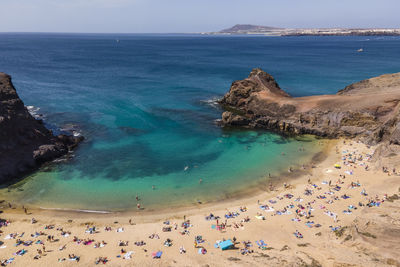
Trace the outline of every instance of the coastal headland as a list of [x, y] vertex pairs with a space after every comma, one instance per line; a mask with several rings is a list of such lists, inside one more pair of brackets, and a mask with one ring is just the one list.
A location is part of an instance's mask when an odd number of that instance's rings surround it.
[[22, 101], [19, 97], [12, 83], [11, 76], [4, 73], [0, 73], [0, 183], [10, 182], [14, 179], [30, 173], [38, 168], [45, 163], [66, 155], [76, 147], [83, 139], [83, 137], [75, 137], [71, 135], [62, 135], [54, 136], [52, 132], [44, 126], [43, 122], [34, 118], [29, 112]]
[[226, 111], [222, 115], [222, 125], [227, 126], [236, 126], [252, 128], [261, 128], [276, 131], [283, 134], [311, 134], [323, 137], [334, 138], [340, 137], [357, 138], [368, 144], [376, 144], [384, 142], [400, 145], [400, 73], [388, 74], [354, 83], [344, 88], [334, 95], [321, 95], [301, 97], [292, 97], [282, 89], [271, 75], [259, 69], [253, 69], [248, 78], [233, 82], [229, 92], [219, 101]]

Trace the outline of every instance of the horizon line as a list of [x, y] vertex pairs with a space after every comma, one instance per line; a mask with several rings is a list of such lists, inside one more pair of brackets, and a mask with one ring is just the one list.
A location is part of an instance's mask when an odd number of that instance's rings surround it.
[[[283, 30], [285, 29], [289, 30], [294, 29], [292, 30], [311, 29], [366, 29], [364, 30], [373, 29], [400, 29], [400, 27], [291, 27], [269, 26], [253, 24], [234, 24], [233, 26], [216, 31], [211, 31], [189, 32], [85, 32], [63, 31], [58, 32], [52, 31], [0, 31], [0, 34], [17, 34], [21, 33], [30, 34], [200, 34], [219, 33], [224, 30], [231, 28], [238, 25], [247, 25], [265, 27], [269, 27]], [[264, 35], [261, 32], [260, 35]], [[245, 35], [243, 34], [237, 34], [240, 35]]]

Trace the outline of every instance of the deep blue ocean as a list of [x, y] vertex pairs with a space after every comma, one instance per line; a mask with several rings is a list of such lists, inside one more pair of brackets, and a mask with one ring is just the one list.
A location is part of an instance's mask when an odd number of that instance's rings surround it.
[[[47, 125], [56, 131], [73, 130], [85, 136], [86, 140], [74, 154], [74, 159], [42, 170], [28, 177], [17, 185], [17, 189], [2, 193], [28, 205], [82, 209], [124, 210], [136, 206], [135, 195], [140, 194], [144, 207], [155, 208], [161, 205], [176, 205], [221, 200], [251, 186], [257, 186], [265, 176], [307, 162], [318, 149], [314, 141], [286, 139], [267, 132], [221, 129], [215, 122], [223, 112], [214, 102], [227, 92], [232, 82], [247, 77], [253, 67], [259, 67], [273, 75], [283, 89], [294, 96], [334, 93], [351, 83], [382, 74], [400, 72], [400, 37], [277, 37], [243, 36], [167, 35], [88, 34], [13, 34], [0, 34], [0, 71], [10, 74], [21, 98], [37, 114], [42, 114]], [[299, 152], [299, 146], [305, 147], [307, 152]], [[356, 51], [361, 48], [365, 51], [360, 53]]]

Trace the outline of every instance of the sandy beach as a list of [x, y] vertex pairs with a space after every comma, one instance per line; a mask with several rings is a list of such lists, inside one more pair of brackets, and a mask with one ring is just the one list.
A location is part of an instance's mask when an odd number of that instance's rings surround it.
[[[234, 200], [192, 207], [173, 212], [141, 212], [117, 214], [75, 213], [56, 211], [25, 210], [20, 206], [9, 206], [6, 200], [1, 203], [3, 212], [0, 216], [2, 223], [0, 235], [0, 259], [4, 265], [23, 266], [95, 266], [96, 262], [101, 265], [112, 266], [251, 266], [259, 265], [276, 266], [400, 266], [400, 202], [398, 198], [400, 187], [400, 179], [392, 165], [383, 171], [384, 162], [375, 163], [371, 158], [376, 148], [354, 141], [340, 140], [331, 145], [326, 159], [307, 170], [307, 174], [284, 180], [260, 190], [265, 192]], [[223, 251], [218, 245], [223, 240], [231, 240], [234, 245]]]

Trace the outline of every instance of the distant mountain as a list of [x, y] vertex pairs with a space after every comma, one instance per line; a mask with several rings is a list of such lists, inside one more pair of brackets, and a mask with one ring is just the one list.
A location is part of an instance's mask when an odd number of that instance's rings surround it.
[[255, 33], [265, 33], [278, 30], [282, 30], [284, 29], [280, 28], [265, 26], [254, 25], [246, 24], [238, 24], [230, 28], [219, 31], [219, 33], [223, 33], [240, 34], [246, 34], [254, 32]]

